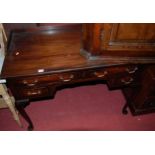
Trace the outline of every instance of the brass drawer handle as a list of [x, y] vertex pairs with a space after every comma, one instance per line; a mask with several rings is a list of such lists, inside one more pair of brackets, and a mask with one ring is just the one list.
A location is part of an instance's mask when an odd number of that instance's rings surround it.
[[131, 70], [132, 69], [126, 68], [126, 71], [130, 74], [131, 74], [135, 73], [138, 69], [138, 67], [135, 67], [135, 68]]
[[29, 81], [23, 80], [23, 84], [27, 85], [28, 86], [34, 86], [38, 81], [38, 79], [35, 79], [34, 82], [30, 83], [27, 82]]
[[74, 75], [72, 73], [69, 77], [69, 78], [66, 79], [62, 76], [58, 77], [64, 82], [67, 82], [71, 81], [74, 77]]
[[40, 95], [41, 93], [41, 91], [39, 90], [35, 92], [30, 92], [29, 90], [27, 94], [30, 95]]
[[105, 74], [106, 76], [108, 72], [106, 71], [102, 72], [104, 73], [94, 72], [94, 74], [96, 77], [101, 78], [105, 76]]
[[121, 79], [121, 82], [126, 85], [131, 83], [132, 81], [133, 83], [133, 79], [134, 80], [131, 76], [129, 80]]

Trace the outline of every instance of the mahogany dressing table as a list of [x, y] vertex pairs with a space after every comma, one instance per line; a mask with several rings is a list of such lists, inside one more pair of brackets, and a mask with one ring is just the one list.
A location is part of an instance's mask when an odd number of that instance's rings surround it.
[[[143, 114], [155, 111], [155, 92], [154, 77], [155, 73], [154, 69], [155, 57], [155, 24], [97, 24], [61, 24], [57, 25], [47, 24], [37, 24], [36, 27], [30, 27], [22, 29], [17, 28], [10, 31], [7, 54], [4, 63], [1, 77], [6, 79], [8, 88], [10, 89], [16, 100], [16, 106], [21, 114], [29, 124], [28, 130], [32, 130], [33, 126], [32, 122], [24, 110], [24, 107], [28, 105], [30, 101], [51, 98], [53, 97], [57, 90], [63, 87], [88, 83], [92, 84], [93, 81], [97, 81], [106, 83], [110, 90], [115, 89], [122, 89], [123, 92], [127, 100], [127, 102], [123, 108], [123, 113], [127, 115], [127, 108], [129, 107], [133, 115]], [[148, 85], [147, 80], [149, 80], [149, 88]]]

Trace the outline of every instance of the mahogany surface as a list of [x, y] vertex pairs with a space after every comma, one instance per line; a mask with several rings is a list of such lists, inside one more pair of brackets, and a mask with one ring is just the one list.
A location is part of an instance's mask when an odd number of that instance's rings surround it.
[[154, 57], [155, 57], [155, 24], [153, 23], [146, 23], [148, 24], [140, 23], [119, 23], [115, 24], [111, 23], [101, 23], [95, 24], [97, 23], [94, 23], [90, 24], [84, 24], [83, 27], [83, 49], [85, 50], [93, 56], [95, 55], [109, 56], [114, 58], [115, 56], [119, 56], [120, 60], [123, 57], [130, 57], [130, 59], [136, 57], [143, 57], [144, 60], [145, 58], [147, 62]]
[[[147, 91], [152, 91], [145, 87], [146, 77], [152, 79], [153, 71], [155, 60], [155, 49], [154, 44], [155, 34], [154, 32], [155, 28], [154, 24], [142, 24], [138, 25], [130, 24], [104, 24], [100, 23], [96, 24], [91, 24], [59, 24], [61, 25], [53, 24], [52, 26], [49, 24], [37, 24], [34, 26], [15, 30], [11, 31], [8, 45], [8, 49], [3, 68], [1, 78], [6, 78], [8, 86], [15, 97], [17, 109], [22, 109], [21, 112], [23, 115], [23, 106], [31, 100], [37, 100], [54, 97], [56, 90], [63, 86], [71, 85], [85, 83], [95, 81], [105, 81], [108, 85], [109, 89], [122, 89], [127, 99], [127, 103], [125, 109], [129, 106], [133, 114], [140, 114], [155, 111], [154, 104], [150, 108], [150, 104], [147, 105], [145, 101], [148, 95]], [[32, 129], [33, 125], [28, 116], [27, 117], [25, 112], [24, 114]], [[149, 80], [150, 82], [154, 84], [154, 80]], [[154, 101], [155, 97], [150, 97]]]

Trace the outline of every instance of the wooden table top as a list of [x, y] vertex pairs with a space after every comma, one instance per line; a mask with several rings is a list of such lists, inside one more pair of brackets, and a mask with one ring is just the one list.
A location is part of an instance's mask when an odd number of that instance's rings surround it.
[[84, 68], [95, 67], [99, 65], [109, 65], [109, 63], [101, 61], [92, 61], [88, 60], [80, 54], [80, 50], [82, 45], [81, 38], [81, 29], [77, 29], [67, 30], [61, 29], [63, 30], [45, 30], [21, 32], [13, 32], [11, 36], [8, 51], [4, 63], [1, 77], [4, 78], [33, 75], [44, 74], [67, 70], [72, 70]]

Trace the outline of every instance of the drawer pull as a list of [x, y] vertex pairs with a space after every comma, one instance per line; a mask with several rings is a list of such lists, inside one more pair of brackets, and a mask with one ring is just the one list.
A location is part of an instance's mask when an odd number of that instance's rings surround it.
[[35, 79], [34, 82], [30, 83], [29, 83], [25, 80], [24, 79], [23, 84], [27, 85], [28, 86], [34, 86], [38, 81], [38, 79]]
[[41, 91], [39, 90], [35, 92], [30, 92], [29, 90], [27, 94], [30, 95], [37, 95], [41, 94]]
[[135, 73], [138, 69], [138, 67], [136, 67], [133, 69], [126, 68], [126, 71], [130, 74], [131, 74]]
[[133, 78], [129, 77], [131, 78], [129, 80], [121, 79], [121, 82], [126, 85], [131, 83], [132, 81], [133, 83]]
[[71, 81], [74, 77], [74, 75], [72, 74], [67, 78], [66, 78], [62, 76], [58, 77], [64, 82], [68, 82]]
[[99, 78], [104, 77], [106, 74], [107, 76], [107, 71], [102, 72], [104, 73], [96, 72], [94, 72], [94, 75]]

